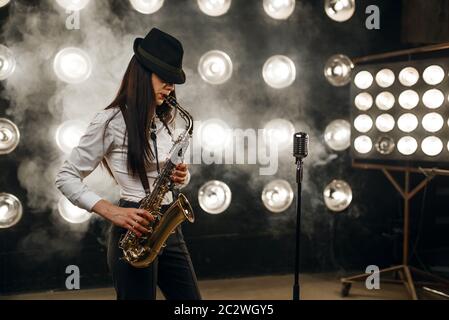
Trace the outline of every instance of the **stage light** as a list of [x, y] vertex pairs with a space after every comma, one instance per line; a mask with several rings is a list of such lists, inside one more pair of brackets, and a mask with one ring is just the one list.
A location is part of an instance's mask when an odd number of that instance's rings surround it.
[[399, 74], [399, 80], [402, 85], [407, 86], [412, 86], [418, 82], [419, 78], [419, 74], [417, 70], [415, 68], [411, 67], [407, 67], [403, 69], [402, 69]]
[[364, 133], [368, 132], [372, 128], [373, 124], [373, 121], [370, 116], [366, 115], [367, 114], [364, 114], [357, 116], [354, 121], [354, 127], [355, 127], [357, 131]]
[[430, 136], [425, 138], [424, 138], [422, 142], [421, 143], [421, 148], [424, 153], [429, 156], [435, 156], [441, 153], [443, 149], [443, 145], [442, 140], [435, 136]]
[[423, 74], [423, 78], [426, 83], [430, 85], [436, 85], [442, 82], [445, 76], [445, 72], [444, 72], [443, 68], [437, 65], [431, 65], [424, 70]]
[[[407, 165], [414, 166], [422, 166], [422, 161], [443, 163], [449, 161], [449, 153], [445, 146], [448, 142], [449, 130], [449, 110], [446, 100], [446, 89], [447, 79], [446, 70], [449, 70], [449, 60], [445, 57], [394, 62], [355, 65], [353, 72], [356, 76], [352, 78], [350, 100], [353, 106], [351, 113], [351, 155], [355, 160], [372, 161], [386, 161], [386, 165], [394, 165], [393, 161], [407, 161]], [[375, 108], [371, 107], [370, 97], [374, 98]], [[372, 84], [370, 75], [376, 75], [375, 80]], [[375, 122], [371, 128], [371, 120]]]
[[276, 55], [271, 57], [264, 63], [263, 70], [263, 77], [266, 83], [270, 86], [274, 88], [279, 89], [287, 87], [291, 85], [294, 81], [296, 77], [296, 69], [294, 64], [292, 60], [286, 56], [280, 55]]
[[381, 154], [385, 155], [390, 154], [394, 151], [395, 145], [394, 140], [390, 137], [384, 136], [380, 136], [376, 142], [375, 146], [377, 151]]
[[90, 0], [56, 0], [57, 3], [62, 7], [67, 10], [77, 11], [81, 10], [86, 7]]
[[398, 150], [400, 154], [407, 155], [405, 156], [411, 155], [416, 152], [418, 145], [416, 139], [410, 136], [404, 136], [399, 139], [397, 145]]
[[360, 93], [356, 96], [354, 101], [357, 108], [362, 111], [366, 111], [366, 110], [370, 109], [373, 103], [373, 99], [371, 95], [370, 94], [366, 92], [361, 92], [363, 93]]
[[348, 183], [342, 180], [338, 180], [334, 179], [325, 188], [323, 192], [324, 200], [326, 205], [329, 210], [336, 212], [340, 212], [346, 209], [351, 204], [352, 200], [352, 192], [351, 188]]
[[357, 73], [354, 79], [354, 82], [356, 86], [360, 89], [366, 89], [370, 87], [372, 85], [373, 81], [373, 77], [371, 73], [367, 71], [361, 71]]
[[130, 2], [133, 8], [137, 11], [144, 14], [151, 14], [156, 12], [163, 6], [164, 2], [164, 0], [130, 0]]
[[92, 215], [93, 214], [72, 204], [66, 197], [62, 196], [59, 200], [58, 205], [58, 211], [62, 218], [68, 222], [75, 224], [83, 223], [87, 221], [91, 218]]
[[429, 132], [436, 132], [442, 129], [444, 122], [443, 118], [440, 114], [433, 112], [425, 115], [422, 120], [422, 125], [425, 130]]
[[233, 65], [231, 59], [225, 52], [217, 50], [213, 50], [204, 54], [200, 59], [198, 65], [198, 71], [202, 79], [207, 82], [213, 84], [221, 84], [227, 81], [231, 77], [233, 69]]
[[327, 61], [324, 68], [324, 74], [329, 83], [335, 86], [341, 86], [345, 85], [350, 82], [351, 78], [351, 71], [354, 66], [351, 60], [346, 56], [341, 54], [337, 54], [330, 57]]
[[430, 89], [425, 92], [422, 98], [423, 103], [427, 108], [431, 109], [435, 109], [440, 107], [444, 102], [444, 95], [440, 90], [436, 89]]
[[9, 48], [5, 46], [0, 44], [0, 80], [3, 80], [7, 78], [12, 75], [15, 69], [16, 65], [16, 61], [12, 52]]
[[418, 120], [416, 116], [414, 114], [410, 113], [405, 113], [399, 117], [397, 124], [398, 124], [398, 128], [402, 131], [408, 133], [413, 131], [417, 128], [418, 124]]
[[387, 114], [385, 113], [378, 116], [375, 123], [378, 130], [382, 132], [388, 132], [394, 129], [395, 123], [394, 117], [389, 114]]
[[339, 119], [333, 121], [326, 127], [324, 135], [324, 139], [327, 145], [333, 150], [337, 151], [341, 151], [347, 149], [350, 145], [350, 125], [348, 121]]
[[386, 88], [390, 86], [394, 83], [395, 77], [395, 76], [392, 70], [388, 69], [382, 69], [377, 73], [375, 78], [378, 85], [383, 88]]
[[354, 141], [354, 147], [357, 152], [361, 154], [365, 154], [371, 151], [373, 146], [372, 141], [368, 136], [364, 135], [357, 137]]
[[54, 59], [53, 67], [55, 73], [59, 79], [68, 83], [79, 83], [84, 81], [89, 78], [92, 70], [92, 66], [90, 58], [87, 53], [82, 50], [78, 48], [73, 47], [69, 47], [59, 51]]
[[263, 3], [263, 7], [266, 13], [271, 17], [275, 19], [283, 20], [288, 18], [293, 12], [295, 7], [295, 0], [264, 0]]
[[202, 185], [198, 193], [198, 201], [202, 209], [206, 212], [212, 214], [218, 214], [224, 212], [229, 206], [232, 199], [232, 195], [231, 191], [228, 186], [224, 182], [216, 180], [211, 180]]
[[273, 119], [268, 122], [264, 127], [263, 137], [266, 144], [276, 144], [278, 150], [291, 149], [292, 144], [292, 140], [291, 138], [295, 132], [295, 129], [293, 125], [290, 121], [283, 119]]
[[22, 217], [23, 212], [23, 208], [21, 203], [19, 199], [13, 195], [8, 193], [0, 193], [0, 228], [9, 228], [13, 226], [19, 222]]
[[65, 153], [70, 153], [72, 149], [78, 145], [81, 137], [84, 133], [87, 127], [85, 123], [79, 120], [70, 120], [63, 123], [57, 128], [55, 136], [56, 142], [59, 148]]
[[232, 135], [231, 130], [227, 124], [223, 121], [219, 119], [210, 119], [201, 123], [199, 129], [200, 137], [201, 141], [201, 145], [205, 150], [217, 152], [225, 149], [229, 144], [232, 140]]
[[333, 20], [338, 22], [342, 22], [346, 21], [352, 17], [355, 11], [355, 0], [326, 0], [324, 6], [325, 11], [329, 18]]
[[261, 196], [264, 206], [270, 211], [276, 213], [282, 212], [289, 208], [294, 198], [293, 191], [288, 181], [279, 179], [269, 182], [264, 188]]
[[410, 110], [414, 108], [418, 105], [419, 101], [419, 96], [416, 91], [412, 90], [405, 90], [399, 95], [399, 99], [398, 100], [401, 107], [405, 109]]
[[11, 121], [5, 118], [0, 118], [0, 155], [5, 154], [11, 153], [15, 149], [19, 143], [20, 139], [20, 132], [17, 126]]
[[395, 100], [395, 99], [392, 93], [385, 91], [377, 95], [376, 100], [376, 104], [379, 109], [384, 111], [389, 110], [394, 106]]
[[7, 5], [8, 3], [9, 5], [10, 0], [0, 0], [0, 8], [1, 8]]
[[197, 2], [199, 7], [202, 12], [210, 16], [220, 16], [226, 13], [229, 9], [231, 4], [231, 0], [198, 0]]

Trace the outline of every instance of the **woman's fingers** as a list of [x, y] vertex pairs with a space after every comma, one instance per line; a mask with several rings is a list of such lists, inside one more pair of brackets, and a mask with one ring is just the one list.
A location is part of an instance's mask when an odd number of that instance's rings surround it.
[[129, 218], [128, 222], [133, 228], [135, 230], [139, 231], [143, 233], [147, 233], [150, 231], [143, 226], [134, 220], [130, 219]]
[[144, 218], [149, 221], [153, 221], [155, 219], [153, 215], [150, 214], [147, 210], [141, 209], [136, 209], [136, 214]]
[[141, 233], [135, 229], [133, 225], [129, 223], [128, 222], [125, 226], [125, 228], [132, 232], [136, 234], [137, 237], [141, 237], [142, 235], [142, 233]]
[[184, 171], [174, 170], [172, 174], [175, 176], [182, 177], [186, 177], [187, 175], [187, 171]]
[[187, 171], [187, 164], [183, 163], [178, 163], [180, 164], [176, 165], [176, 169], [182, 171]]
[[149, 225], [149, 221], [146, 219], [137, 214], [133, 213], [132, 212], [131, 217], [132, 219], [137, 222], [141, 225], [145, 226]]

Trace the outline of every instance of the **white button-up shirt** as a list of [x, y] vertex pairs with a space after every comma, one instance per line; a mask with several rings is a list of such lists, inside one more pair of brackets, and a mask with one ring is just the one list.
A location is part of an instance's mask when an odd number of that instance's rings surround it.
[[[92, 207], [102, 198], [84, 184], [83, 179], [91, 173], [99, 164], [104, 157], [115, 179], [120, 187], [120, 197], [126, 200], [138, 202], [146, 195], [139, 176], [135, 177], [128, 174], [127, 165], [127, 138], [124, 142], [126, 127], [122, 112], [117, 108], [111, 108], [97, 113], [89, 125], [85, 133], [81, 138], [78, 146], [73, 149], [70, 155], [58, 172], [55, 183], [58, 189], [75, 205], [88, 211], [92, 211]], [[156, 117], [156, 127], [158, 158], [161, 171], [164, 162], [169, 156], [169, 152], [173, 144], [172, 137], [160, 120]], [[147, 171], [148, 181], [152, 192], [153, 183], [157, 176], [156, 163], [154, 159]], [[165, 196], [162, 204], [168, 204], [172, 202], [172, 195], [169, 191]], [[186, 183], [177, 186], [182, 188], [190, 181], [190, 173], [188, 173]], [[150, 145], [154, 155], [153, 141], [150, 139]], [[110, 118], [111, 120], [107, 126], [105, 125]]]

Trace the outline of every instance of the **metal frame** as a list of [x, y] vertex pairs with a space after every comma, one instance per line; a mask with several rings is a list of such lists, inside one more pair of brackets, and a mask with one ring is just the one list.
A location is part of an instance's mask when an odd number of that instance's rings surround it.
[[[412, 275], [414, 273], [431, 279], [437, 283], [430, 283], [433, 285], [443, 285], [449, 287], [449, 281], [443, 278], [424, 271], [409, 265], [409, 244], [410, 222], [410, 200], [432, 180], [437, 175], [444, 175], [449, 176], [449, 170], [434, 168], [423, 168], [421, 167], [415, 168], [404, 166], [396, 166], [362, 163], [358, 163], [353, 160], [352, 165], [355, 168], [381, 170], [399, 193], [404, 200], [404, 208], [403, 212], [404, 216], [403, 229], [403, 247], [402, 264], [388, 268], [380, 270], [379, 274], [395, 271], [399, 273], [401, 280], [392, 282], [398, 282], [404, 284], [412, 299], [417, 300], [418, 298], [414, 281]], [[365, 279], [372, 274], [365, 273], [344, 278], [341, 278], [342, 288], [342, 296], [348, 296], [352, 283], [356, 281], [360, 281]], [[422, 173], [425, 177], [414, 189], [410, 190], [410, 173]], [[402, 187], [391, 174], [390, 171], [395, 171], [404, 172], [404, 187]], [[420, 282], [415, 284], [426, 285]]]

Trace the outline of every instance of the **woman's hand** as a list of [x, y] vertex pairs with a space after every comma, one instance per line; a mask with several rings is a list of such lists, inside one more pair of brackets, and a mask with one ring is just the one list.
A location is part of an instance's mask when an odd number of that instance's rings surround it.
[[127, 229], [135, 233], [139, 238], [144, 233], [148, 233], [149, 231], [148, 227], [150, 222], [154, 220], [154, 217], [147, 211], [143, 209], [133, 208], [127, 208], [117, 207], [111, 215], [110, 214], [109, 220], [116, 225]]
[[175, 183], [179, 184], [183, 184], [185, 183], [187, 178], [188, 172], [187, 164], [183, 163], [179, 163], [181, 164], [176, 165], [175, 169], [172, 171], [171, 180]]
[[101, 200], [96, 203], [92, 209], [94, 211], [113, 223], [113, 224], [129, 230], [135, 233], [139, 238], [144, 233], [148, 233], [149, 231], [147, 228], [150, 222], [154, 220], [154, 217], [147, 211], [143, 209], [133, 208], [125, 208], [116, 206], [104, 200]]

